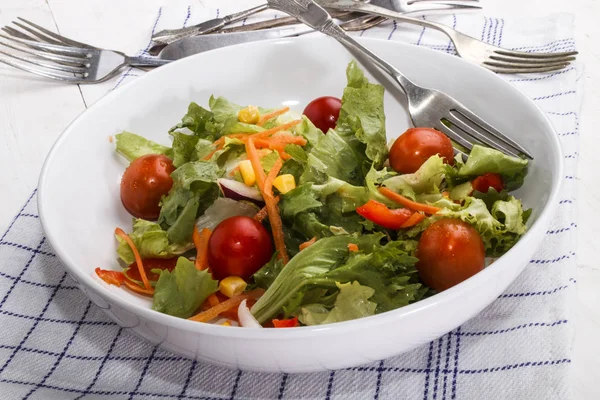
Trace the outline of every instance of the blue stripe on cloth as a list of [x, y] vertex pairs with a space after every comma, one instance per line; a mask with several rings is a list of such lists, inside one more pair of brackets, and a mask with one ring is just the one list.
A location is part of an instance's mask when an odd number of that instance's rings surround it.
[[189, 370], [184, 384], [180, 393], [177, 397], [177, 399], [183, 399], [188, 388], [189, 384], [196, 369], [198, 363], [197, 360], [193, 360], [192, 362]]
[[[76, 324], [78, 321], [42, 317], [38, 316], [38, 317], [21, 314], [4, 310], [0, 310], [0, 314], [19, 318], [33, 320], [39, 322], [47, 322], [65, 324]], [[116, 326], [116, 323], [109, 321], [84, 321], [83, 324], [88, 325]], [[57, 285], [55, 290], [62, 289], [61, 285]]]
[[237, 373], [232, 389], [229, 399], [230, 400], [234, 400], [236, 396], [237, 390], [239, 386], [239, 384], [243, 371], [239, 370]]
[[461, 332], [460, 335], [463, 336], [473, 336], [494, 335], [506, 333], [528, 328], [535, 327], [552, 327], [568, 323], [566, 319], [561, 320], [550, 323], [539, 322], [524, 324], [513, 327], [500, 330], [490, 331], [468, 332]]
[[325, 400], [330, 400], [332, 395], [333, 383], [334, 383], [335, 375], [335, 371], [330, 371], [329, 380], [328, 378], [328, 383], [327, 387]]
[[437, 400], [437, 395], [439, 376], [441, 368], [442, 352], [443, 342], [445, 337], [442, 337], [437, 340], [438, 344], [437, 349], [436, 364], [434, 376], [433, 400]]
[[158, 350], [159, 346], [158, 345], [153, 347], [153, 349], [150, 355], [145, 363], [139, 378], [135, 387], [133, 391], [129, 393], [129, 400], [133, 400], [134, 396], [137, 394], [139, 394], [138, 391], [143, 381], [146, 376], [149, 367], [153, 360], [157, 350]]
[[[31, 327], [11, 354], [8, 359], [0, 369], [0, 376], [10, 364], [20, 349], [31, 335], [38, 325], [40, 321], [39, 317], [35, 319]], [[52, 291], [52, 292], [47, 301], [39, 316], [40, 317], [44, 315], [48, 309], [52, 301], [58, 292], [60, 286], [58, 286]], [[59, 281], [59, 285], [66, 279], [67, 273], [65, 272], [62, 276], [61, 280]], [[4, 303], [4, 301], [0, 307], [1, 308]]]
[[452, 380], [452, 392], [451, 399], [456, 399], [457, 386], [457, 382], [459, 363], [460, 343], [460, 339], [461, 327], [459, 327], [455, 330], [456, 338], [456, 345], [454, 357], [453, 379]]
[[37, 247], [39, 248], [34, 249], [28, 246], [23, 245], [11, 242], [4, 241], [0, 241], [0, 246], [8, 246], [26, 250], [34, 253], [37, 254], [47, 255], [48, 256], [55, 257], [55, 254], [52, 253], [39, 250], [39, 249], [43, 244], [43, 240], [41, 244]]
[[191, 6], [189, 5], [188, 4], [186, 16], [184, 21], [183, 24], [183, 28], [185, 28], [191, 16]]
[[[446, 355], [444, 368], [447, 372], [449, 369], [450, 358], [451, 352], [452, 340], [453, 332], [451, 331], [446, 335], [447, 339], [446, 350]], [[448, 375], [446, 372], [444, 375], [443, 381], [443, 385], [442, 400], [446, 400]]]
[[385, 371], [384, 365], [385, 361], [381, 360], [377, 369], [377, 376], [375, 392], [374, 396], [374, 400], [378, 400], [380, 394], [382, 382], [382, 375], [383, 371]]
[[[50, 288], [54, 288], [59, 285], [51, 284], [41, 283], [28, 280], [24, 279], [20, 279], [20, 283], [22, 283], [38, 287]], [[2, 277], [8, 279], [15, 280], [19, 277], [15, 277], [2, 272], [0, 272], [0, 277]], [[76, 286], [70, 286], [64, 285], [60, 287], [62, 288], [61, 289], [73, 290], [79, 288]]]
[[287, 373], [283, 373], [278, 393], [278, 400], [282, 400], [284, 397], [286, 385], [288, 377], [288, 375]]
[[56, 370], [59, 364], [60, 364], [69, 348], [73, 342], [79, 331], [82, 325], [82, 321], [86, 318], [90, 310], [91, 305], [92, 305], [91, 301], [88, 301], [87, 306], [74, 331], [67, 343], [64, 347], [62, 351], [57, 358], [55, 362], [49, 371], [35, 387], [31, 389], [23, 399], [24, 400], [29, 399], [31, 395], [41, 388], [41, 385], [45, 384], [48, 379]]
[[427, 400], [429, 390], [430, 378], [430, 373], [433, 360], [433, 351], [434, 341], [433, 341], [429, 343], [428, 355], [427, 358], [426, 371], [427, 371], [424, 382], [424, 391], [423, 400]]
[[533, 100], [535, 101], [552, 99], [554, 98], [563, 96], [576, 94], [576, 91], [574, 90], [568, 90], [570, 91], [566, 91], [553, 94], [544, 96], [534, 97]]
[[505, 22], [504, 18], [501, 18], [501, 24], [499, 36], [498, 42], [498, 46], [501, 46], [503, 35], [503, 33]]

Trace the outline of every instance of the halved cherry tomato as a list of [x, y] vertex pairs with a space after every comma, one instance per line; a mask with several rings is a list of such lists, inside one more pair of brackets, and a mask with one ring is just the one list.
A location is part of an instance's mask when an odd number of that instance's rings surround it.
[[334, 128], [338, 119], [341, 107], [341, 100], [335, 97], [325, 96], [312, 100], [306, 107], [302, 113], [318, 128], [325, 134], [330, 128]]
[[270, 235], [262, 224], [249, 217], [241, 216], [234, 216], [224, 220], [215, 228], [209, 240], [207, 256], [209, 265], [215, 279], [221, 280], [229, 276], [238, 276], [246, 280], [271, 259], [273, 252], [273, 247]]
[[419, 241], [416, 256], [419, 260], [416, 265], [420, 277], [426, 285], [438, 291], [443, 291], [471, 277], [484, 268], [485, 258], [485, 246], [479, 234], [475, 228], [459, 219], [447, 219], [438, 220], [424, 231]]
[[116, 285], [120, 287], [123, 283], [125, 279], [125, 277], [123, 273], [119, 271], [108, 270], [104, 270], [96, 267], [95, 271], [98, 276], [104, 281], [108, 284]]
[[367, 219], [385, 228], [397, 230], [401, 228], [404, 223], [410, 218], [413, 213], [412, 211], [406, 208], [395, 209], [391, 209], [382, 203], [371, 199], [370, 201], [356, 209], [357, 213]]
[[[157, 281], [160, 276], [160, 273], [151, 272], [154, 270], [165, 270], [171, 271], [175, 268], [178, 258], [177, 256], [173, 258], [162, 259], [160, 258], [148, 258], [141, 260], [148, 279], [149, 281], [153, 282]], [[142, 281], [136, 261], [130, 265], [125, 273], [126, 278], [138, 282]]]
[[272, 322], [274, 327], [277, 328], [286, 328], [295, 327], [299, 326], [298, 317], [294, 317], [294, 318], [278, 320], [280, 319], [273, 319]]
[[397, 172], [404, 174], [409, 173], [413, 173], [418, 170], [420, 166], [432, 156], [437, 154], [444, 158], [444, 162], [453, 164], [454, 160], [454, 154], [452, 144], [449, 138], [442, 133], [434, 129], [426, 128], [410, 128], [397, 139], [392, 146], [389, 156], [390, 166]]
[[175, 169], [171, 160], [167, 157], [163, 155], [150, 154], [135, 159], [124, 172], [121, 182], [120, 194], [123, 205], [128, 212], [135, 217], [150, 220], [155, 220], [158, 218], [160, 211], [159, 203], [162, 196], [167, 194], [173, 185], [173, 181], [170, 175]]
[[472, 182], [473, 189], [482, 193], [487, 193], [490, 187], [495, 189], [498, 192], [502, 191], [503, 187], [504, 187], [503, 182], [501, 175], [494, 173], [488, 173], [474, 179]]

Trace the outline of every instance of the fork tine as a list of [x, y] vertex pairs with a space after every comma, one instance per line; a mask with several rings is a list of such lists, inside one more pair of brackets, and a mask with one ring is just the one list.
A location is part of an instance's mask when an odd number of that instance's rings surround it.
[[10, 27], [6, 26], [1, 28], [0, 29], [3, 31], [13, 36], [28, 40], [36, 40], [35, 38], [28, 35], [20, 31]]
[[0, 50], [0, 54], [25, 62], [35, 65], [55, 70], [65, 72], [85, 74], [86, 68], [82, 67], [70, 66], [52, 63], [49, 63], [42, 61], [30, 59], [6, 52]]
[[14, 46], [10, 44], [0, 41], [0, 45], [31, 55], [39, 57], [47, 60], [65, 64], [87, 65], [88, 59], [66, 56], [48, 52]]
[[45, 28], [27, 20], [19, 16], [18, 19], [27, 24], [33, 27], [39, 31], [64, 43], [68, 45], [79, 47], [90, 48], [96, 48], [93, 46], [91, 46], [85, 43], [79, 42], [53, 32]]
[[510, 50], [502, 49], [498, 49], [494, 52], [500, 55], [517, 57], [530, 58], [548, 58], [565, 57], [574, 56], [580, 53], [576, 51], [561, 52], [551, 53], [531, 53], [519, 51]]
[[18, 63], [13, 62], [0, 58], [0, 62], [18, 69], [37, 75], [61, 81], [67, 81], [73, 83], [82, 83], [83, 80], [74, 76], [64, 75], [45, 70], [41, 68], [34, 68]]
[[471, 126], [468, 122], [464, 121], [457, 116], [450, 113], [447, 119], [457, 128], [461, 130], [471, 137], [476, 138], [478, 141], [498, 150], [515, 157], [519, 157], [519, 154], [509, 147], [507, 147], [502, 141], [495, 140], [493, 136], [484, 134]]
[[453, 1], [449, 0], [447, 1], [438, 2], [432, 3], [427, 3], [427, 5], [423, 5], [421, 9], [415, 8], [411, 9], [411, 13], [415, 13], [423, 11], [440, 11], [463, 10], [461, 11], [470, 10], [479, 10], [483, 8], [478, 5], [463, 4], [463, 1]]
[[510, 63], [520, 63], [532, 65], [547, 65], [555, 63], [564, 63], [576, 60], [576, 58], [573, 56], [562, 57], [564, 56], [557, 57], [539, 58], [528, 58], [508, 56], [496, 55], [490, 55], [489, 58], [496, 61], [500, 61]]
[[501, 62], [491, 61], [484, 61], [483, 64], [487, 66], [487, 65], [495, 67], [508, 68], [531, 69], [536, 69], [546, 67], [551, 68], [556, 67], [563, 68], [571, 64], [568, 62], [557, 62], [542, 64], [520, 63]]
[[432, 127], [445, 134], [452, 140], [461, 146], [465, 148], [470, 151], [473, 147], [473, 143], [467, 140], [460, 134], [455, 131], [450, 127], [440, 121], [440, 122]]
[[406, 2], [408, 5], [412, 5], [416, 3], [438, 3], [442, 2], [444, 3], [450, 1], [455, 1], [463, 3], [479, 3], [479, 0], [414, 0]]
[[36, 41], [27, 40], [0, 34], [0, 37], [23, 44], [36, 49], [43, 50], [57, 51], [66, 54], [72, 55], [87, 56], [89, 49], [80, 48], [64, 46], [45, 43], [41, 43]]
[[488, 69], [494, 72], [499, 73], [513, 74], [526, 73], [539, 73], [557, 71], [565, 68], [568, 64], [560, 66], [554, 67], [525, 68], [519, 68], [513, 67], [509, 68], [505, 67], [484, 66]]
[[29, 27], [22, 24], [17, 21], [13, 21], [13, 24], [26, 31], [35, 36], [40, 40], [44, 42], [52, 44], [61, 45], [62, 43], [48, 36], [38, 32]]
[[486, 122], [478, 116], [463, 106], [457, 106], [452, 110], [461, 116], [468, 121], [473, 125], [478, 128], [482, 130], [486, 133], [516, 150], [516, 152], [520, 152], [527, 156], [528, 158], [533, 159], [533, 158], [529, 152], [517, 143], [511, 139], [507, 137], [495, 128]]

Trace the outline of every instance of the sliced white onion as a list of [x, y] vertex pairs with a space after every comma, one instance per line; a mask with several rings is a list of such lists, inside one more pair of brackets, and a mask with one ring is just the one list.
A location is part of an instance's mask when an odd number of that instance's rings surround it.
[[242, 182], [231, 179], [220, 178], [216, 181], [220, 186], [222, 191], [225, 196], [234, 200], [248, 200], [253, 202], [262, 204], [264, 201], [260, 192], [257, 188], [248, 186]]
[[262, 328], [261, 324], [257, 321], [250, 311], [246, 304], [246, 298], [240, 304], [238, 308], [238, 318], [241, 326], [248, 328]]
[[253, 217], [260, 210], [255, 204], [245, 201], [238, 201], [227, 198], [218, 198], [215, 201], [196, 222], [199, 231], [205, 228], [213, 230], [219, 223], [228, 218], [235, 216], [242, 216]]

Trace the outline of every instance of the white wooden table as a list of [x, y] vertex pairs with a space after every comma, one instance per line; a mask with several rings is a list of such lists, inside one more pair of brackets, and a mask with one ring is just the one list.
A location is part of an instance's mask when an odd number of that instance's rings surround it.
[[[600, 15], [600, 1], [596, 0], [505, 0], [501, 1], [481, 0], [487, 13], [498, 15], [542, 15], [554, 12], [573, 12], [576, 16], [576, 39], [580, 53], [579, 60], [585, 64], [585, 96], [580, 128], [581, 138], [578, 203], [579, 207], [579, 234], [577, 284], [577, 296], [573, 307], [576, 329], [573, 384], [575, 399], [600, 399], [600, 283], [600, 263], [597, 256], [600, 252], [600, 185], [598, 156], [596, 152], [600, 147], [600, 136], [597, 132], [600, 122], [600, 27], [597, 20]], [[12, 218], [37, 185], [37, 179], [44, 159], [54, 141], [71, 121], [106, 92], [114, 83], [81, 87], [65, 85], [35, 78], [0, 64], [0, 232], [5, 230]], [[159, 6], [198, 3], [207, 6], [215, 6], [228, 0], [0, 0], [0, 25], [8, 24], [19, 15], [46, 26], [55, 27], [64, 35], [102, 47], [118, 49], [134, 55], [138, 50], [139, 43], [143, 43]]]

